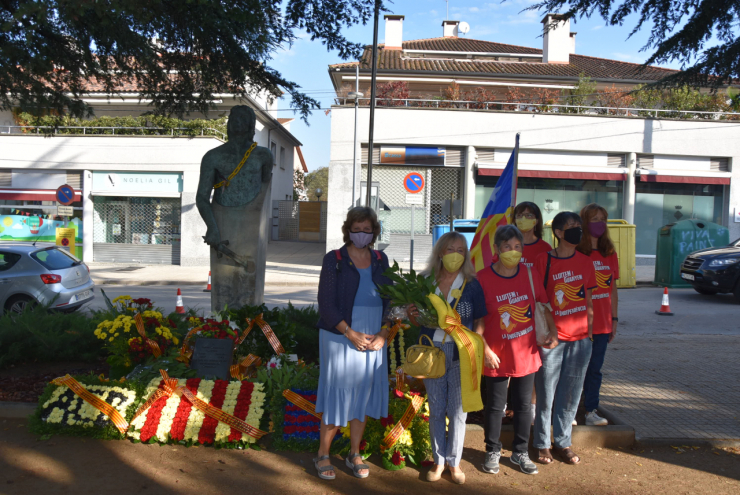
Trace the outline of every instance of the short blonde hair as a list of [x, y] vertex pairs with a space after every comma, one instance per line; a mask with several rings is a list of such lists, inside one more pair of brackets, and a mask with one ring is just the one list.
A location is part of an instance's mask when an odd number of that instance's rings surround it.
[[471, 262], [466, 238], [458, 232], [453, 231], [445, 234], [439, 238], [434, 246], [428, 261], [426, 269], [421, 272], [423, 275], [428, 276], [434, 273], [435, 278], [438, 280], [443, 267], [442, 257], [449, 246], [456, 241], [461, 240], [464, 246], [464, 261], [461, 270], [465, 280], [469, 281], [476, 278], [476, 272]]
[[370, 221], [372, 229], [373, 237], [370, 245], [374, 244], [380, 234], [380, 225], [375, 212], [371, 207], [353, 207], [348, 213], [345, 221], [342, 226], [343, 240], [346, 246], [350, 243], [350, 228], [355, 223], [360, 223], [366, 221]]

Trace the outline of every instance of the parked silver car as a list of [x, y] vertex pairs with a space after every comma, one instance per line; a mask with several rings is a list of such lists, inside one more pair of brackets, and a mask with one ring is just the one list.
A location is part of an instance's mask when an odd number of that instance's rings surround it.
[[80, 260], [66, 251], [48, 243], [38, 243], [0, 242], [0, 308], [10, 312], [21, 312], [30, 304], [49, 305], [50, 309], [71, 313], [94, 299], [94, 284], [90, 276], [88, 267]]

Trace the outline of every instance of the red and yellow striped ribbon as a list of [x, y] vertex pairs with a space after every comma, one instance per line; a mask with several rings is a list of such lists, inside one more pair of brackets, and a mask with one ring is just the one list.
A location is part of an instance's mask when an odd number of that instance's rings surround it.
[[277, 355], [285, 354], [285, 350], [268, 323], [263, 320], [263, 313], [253, 319], [247, 318], [246, 322], [248, 325], [240, 337], [236, 342], [235, 345], [240, 345], [252, 329], [253, 325], [256, 324], [261, 328]]
[[164, 397], [170, 397], [174, 394], [179, 395], [187, 400], [195, 407], [204, 413], [205, 415], [224, 423], [237, 430], [258, 439], [268, 433], [252, 426], [244, 421], [209, 404], [198, 398], [185, 386], [177, 386], [178, 380], [170, 378], [165, 370], [159, 370], [165, 383], [162, 389], [157, 389], [147, 401], [139, 409], [134, 416], [134, 419], [145, 411], [157, 400]]
[[446, 322], [449, 326], [443, 330], [450, 336], [453, 332], [457, 333], [461, 340], [470, 357], [472, 372], [472, 380], [473, 390], [477, 390], [480, 373], [477, 369], [477, 363], [475, 349], [472, 343], [464, 330], [467, 329], [461, 324], [461, 319], [456, 310], [453, 310], [454, 315], [446, 315]]
[[405, 374], [402, 368], [403, 367], [398, 367], [396, 371], [396, 384], [395, 386], [396, 390], [403, 391], [403, 387], [405, 382]]
[[192, 348], [190, 344], [190, 337], [203, 327], [195, 327], [189, 331], [183, 340], [183, 344], [180, 351], [180, 356], [178, 356], [177, 360], [185, 363], [189, 365], [193, 352]]
[[161, 350], [158, 344], [154, 340], [147, 338], [143, 320], [141, 314], [137, 313], [134, 318], [135, 322], [138, 332], [142, 338], [147, 344], [150, 347], [155, 358], [159, 358], [161, 355]]
[[250, 354], [237, 364], [231, 365], [230, 369], [230, 373], [232, 377], [241, 380], [244, 372], [246, 371], [249, 366], [254, 365], [258, 366], [262, 363], [260, 357]]
[[289, 401], [300, 408], [319, 419], [323, 418], [322, 417], [322, 413], [317, 413], [315, 410], [315, 405], [303, 397], [289, 389], [283, 391], [282, 395]]
[[397, 334], [402, 324], [400, 320], [397, 320], [395, 324], [390, 328], [386, 341], [389, 346]]
[[413, 419], [419, 411], [425, 400], [423, 396], [414, 396], [401, 419], [386, 436], [381, 443], [381, 452], [389, 449], [393, 447], [405, 430], [408, 429]]
[[68, 387], [77, 395], [85, 401], [110, 418], [110, 419], [121, 434], [125, 434], [129, 425], [121, 414], [112, 406], [87, 390], [77, 381], [69, 375], [53, 379], [52, 384], [60, 386], [64, 385]]

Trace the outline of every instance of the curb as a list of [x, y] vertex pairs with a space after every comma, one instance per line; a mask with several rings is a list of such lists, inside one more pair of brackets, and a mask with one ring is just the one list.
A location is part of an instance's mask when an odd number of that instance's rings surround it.
[[[572, 438], [573, 444], [579, 447], [592, 448], [598, 447], [607, 448], [624, 447], [622, 448], [632, 447], [635, 443], [635, 429], [627, 425], [591, 426], [580, 425], [573, 427]], [[514, 438], [514, 431], [512, 425], [503, 425], [500, 438], [503, 445], [510, 445]], [[466, 431], [483, 433], [484, 430], [482, 426], [469, 423], [466, 427]], [[530, 433], [530, 446], [532, 445], [533, 433]]]
[[681, 446], [698, 447], [721, 448], [740, 448], [740, 439], [712, 439], [690, 438], [666, 438], [644, 437], [638, 437], [635, 444], [646, 447], [664, 447], [668, 446], [672, 447]]
[[14, 402], [10, 401], [0, 401], [0, 418], [11, 419], [24, 419], [33, 414], [37, 407], [37, 403]]

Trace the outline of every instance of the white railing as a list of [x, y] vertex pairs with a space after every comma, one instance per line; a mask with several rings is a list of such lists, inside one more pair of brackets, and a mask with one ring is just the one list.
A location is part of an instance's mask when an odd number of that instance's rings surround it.
[[[382, 108], [397, 108], [401, 107], [420, 108], [456, 108], [473, 110], [504, 111], [519, 111], [539, 113], [554, 113], [642, 117], [695, 118], [715, 120], [726, 119], [740, 119], [740, 113], [734, 112], [657, 109], [650, 109], [630, 107], [615, 107], [557, 104], [529, 102], [512, 102], [464, 100], [375, 98], [376, 106]], [[348, 97], [336, 97], [335, 102], [341, 106], [354, 106], [355, 102], [354, 98]], [[359, 106], [369, 106], [371, 98], [358, 98]]]
[[[35, 134], [41, 134], [98, 135], [138, 135], [181, 136], [194, 136], [193, 129], [183, 127], [173, 128], [149, 127], [105, 126], [37, 126], [28, 125], [24, 126], [0, 126], [0, 130], [7, 130], [6, 134], [11, 134], [13, 129], [18, 129], [24, 132], [35, 130]], [[219, 137], [226, 142], [226, 134], [214, 128], [200, 128], [200, 136], [211, 135], [211, 132], [215, 137]], [[59, 130], [80, 130], [83, 132], [59, 132]], [[127, 131], [147, 131], [139, 133], [132, 133]], [[111, 131], [110, 133], [97, 131]], [[176, 134], [175, 131], [184, 131]], [[43, 132], [48, 129], [51, 132]]]

